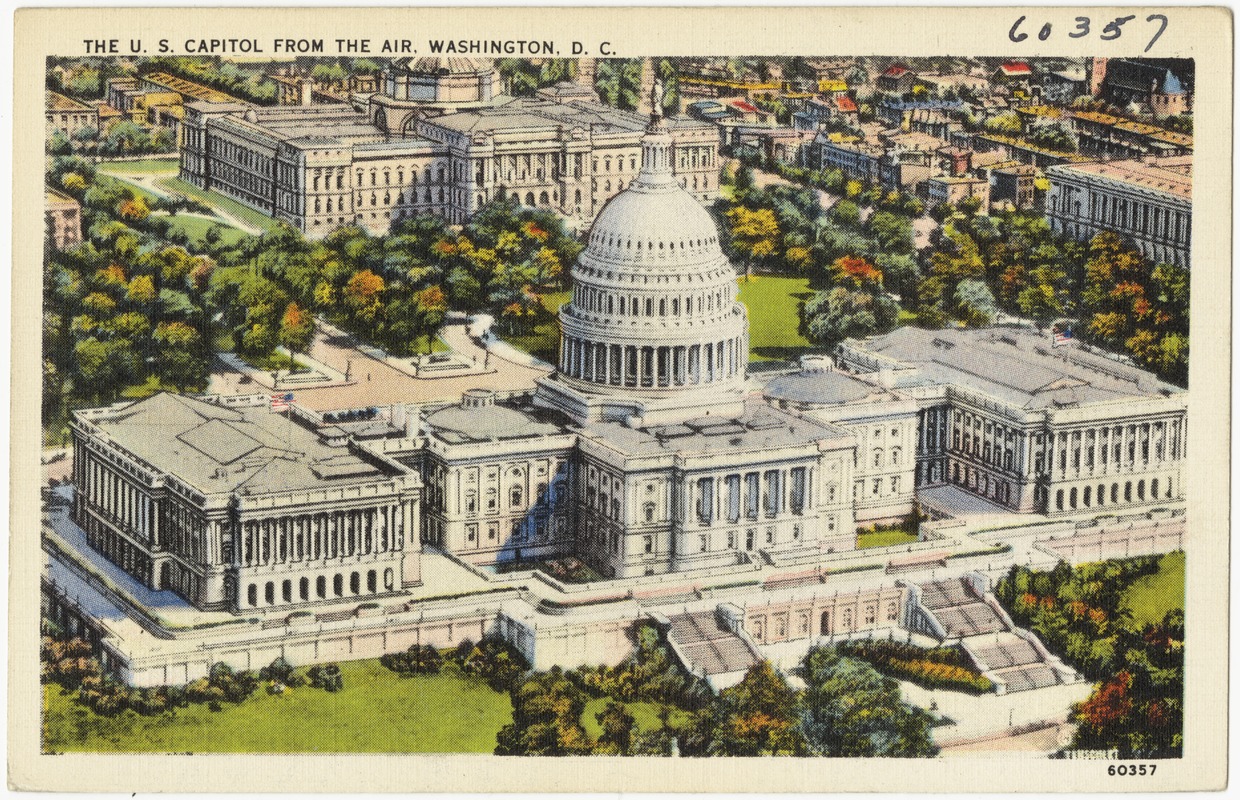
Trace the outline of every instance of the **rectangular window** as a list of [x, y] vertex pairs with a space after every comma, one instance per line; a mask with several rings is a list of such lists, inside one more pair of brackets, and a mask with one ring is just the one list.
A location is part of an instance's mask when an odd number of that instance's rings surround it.
[[759, 504], [760, 482], [758, 473], [748, 473], [745, 477], [746, 484], [745, 513], [746, 518], [751, 519], [757, 519], [758, 515]]
[[708, 537], [705, 535], [700, 535], [700, 552], [706, 552], [708, 548]]
[[644, 551], [648, 554], [653, 553], [653, 536], [648, 535], [644, 537]]
[[713, 499], [713, 478], [702, 478], [698, 480], [698, 503], [697, 510], [699, 521], [703, 524], [710, 524], [712, 521]]
[[780, 472], [773, 470], [765, 472], [765, 495], [764, 500], [765, 512], [768, 517], [774, 517], [780, 512], [782, 503], [781, 491]]
[[802, 514], [805, 506], [806, 482], [806, 469], [801, 467], [791, 469], [791, 495], [790, 502], [792, 512], [796, 514]]
[[739, 475], [731, 475], [726, 478], [728, 497], [728, 521], [734, 523], [740, 519], [741, 507], [741, 479]]

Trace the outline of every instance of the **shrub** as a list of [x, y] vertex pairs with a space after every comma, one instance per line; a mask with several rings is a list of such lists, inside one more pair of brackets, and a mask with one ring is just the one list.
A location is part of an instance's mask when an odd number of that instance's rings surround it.
[[955, 689], [979, 693], [989, 692], [994, 686], [974, 668], [964, 652], [954, 647], [926, 649], [898, 642], [869, 640], [843, 643], [837, 648], [841, 654], [866, 661], [883, 674], [907, 680], [927, 688]]
[[443, 662], [442, 656], [437, 649], [430, 645], [420, 645], [414, 644], [406, 652], [387, 654], [380, 657], [380, 662], [386, 667], [399, 674], [407, 675], [420, 674], [435, 674], [439, 672]]
[[335, 692], [343, 689], [343, 679], [339, 667], [334, 663], [312, 666], [307, 672], [307, 676], [312, 687], [324, 689], [329, 692]]

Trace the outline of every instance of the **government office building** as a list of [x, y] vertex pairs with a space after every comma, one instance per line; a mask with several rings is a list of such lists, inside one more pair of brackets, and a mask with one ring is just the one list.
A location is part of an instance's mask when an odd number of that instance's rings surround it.
[[560, 311], [562, 338], [559, 365], [531, 394], [502, 399], [482, 389], [466, 392], [459, 404], [433, 407], [395, 406], [381, 423], [327, 423], [307, 411], [277, 414], [256, 400], [211, 401], [165, 395], [74, 415], [74, 518], [94, 548], [152, 589], [172, 589], [198, 607], [246, 611], [355, 599], [373, 601], [418, 583], [422, 548], [434, 548], [479, 569], [573, 555], [604, 577], [622, 579], [689, 570], [723, 570], [754, 563], [815, 564], [826, 554], [856, 548], [856, 524], [905, 517], [940, 486], [984, 502], [996, 512], [1048, 514], [1115, 513], [1181, 500], [1187, 394], [1145, 373], [1074, 346], [1053, 348], [1048, 337], [1017, 329], [927, 331], [911, 328], [839, 345], [833, 361], [814, 357], [755, 391], [747, 373], [749, 320], [737, 297], [736, 271], [722, 252], [713, 219], [673, 169], [678, 150], [672, 127], [654, 115], [643, 137], [640, 171], [599, 214], [573, 272], [574, 296]]
[[[220, 191], [318, 239], [347, 224], [383, 233], [402, 218], [433, 213], [456, 225], [463, 223], [490, 201], [507, 198], [527, 206], [553, 210], [583, 229], [611, 197], [624, 190], [638, 174], [644, 121], [640, 115], [601, 104], [591, 88], [567, 82], [540, 90], [535, 98], [514, 98], [498, 94], [499, 75], [488, 61], [454, 57], [423, 57], [394, 60], [381, 76], [382, 91], [368, 96], [362, 111], [349, 104], [260, 107], [234, 103], [199, 102], [186, 104], [180, 169], [182, 178], [200, 188]], [[704, 202], [718, 197], [718, 136], [710, 124], [687, 118], [666, 122], [673, 139], [672, 169], [682, 187]]]
[[1046, 213], [1053, 230], [1086, 241], [1106, 229], [1127, 238], [1146, 258], [1189, 268], [1191, 261], [1192, 225], [1192, 156], [1166, 157], [1090, 162], [1052, 166], [1045, 171], [1051, 185], [1047, 196]]

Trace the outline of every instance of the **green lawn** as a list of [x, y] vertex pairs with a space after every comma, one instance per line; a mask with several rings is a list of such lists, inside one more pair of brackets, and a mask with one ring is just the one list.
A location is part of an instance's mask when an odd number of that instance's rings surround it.
[[911, 534], [903, 530], [880, 530], [871, 532], [861, 533], [857, 537], [857, 545], [859, 549], [905, 544], [918, 541], [918, 536], [915, 532]]
[[547, 320], [535, 327], [532, 333], [525, 335], [505, 335], [500, 338], [518, 349], [531, 354], [553, 365], [558, 362], [559, 331], [558, 323], [555, 317], [560, 307], [571, 299], [571, 291], [546, 293], [539, 296], [544, 308], [553, 315]]
[[155, 183], [164, 191], [182, 195], [199, 201], [209, 206], [220, 209], [240, 219], [265, 231], [275, 230], [279, 224], [276, 220], [255, 209], [251, 208], [212, 190], [205, 191], [174, 176], [158, 178]]
[[[642, 732], [657, 730], [661, 725], [658, 715], [662, 706], [658, 703], [641, 701], [632, 701], [623, 703], [634, 718], [638, 729]], [[596, 739], [601, 735], [602, 729], [595, 716], [603, 712], [608, 702], [613, 700], [609, 697], [591, 699], [586, 705], [581, 718], [583, 727], [591, 738]], [[689, 722], [690, 716], [686, 711], [672, 707], [669, 722], [672, 727], [678, 728]]]
[[119, 176], [109, 175], [110, 178], [122, 184], [132, 190], [136, 196], [140, 197], [146, 202], [148, 206], [152, 205], [157, 198], [152, 192], [136, 183]]
[[512, 711], [509, 696], [492, 690], [483, 682], [456, 673], [404, 678], [381, 666], [377, 660], [340, 663], [345, 689], [336, 693], [305, 687], [274, 697], [261, 690], [241, 704], [224, 703], [221, 712], [212, 712], [202, 703], [176, 710], [175, 716], [142, 717], [130, 712], [118, 718], [102, 718], [77, 705], [56, 686], [44, 687], [44, 746], [48, 751], [285, 753], [304, 752], [376, 752], [411, 753], [462, 752], [493, 753], [499, 728], [511, 721]]
[[750, 332], [750, 361], [793, 360], [813, 347], [798, 331], [797, 304], [812, 295], [807, 279], [763, 275], [740, 279], [739, 285], [739, 299], [748, 309]]
[[229, 245], [234, 244], [247, 235], [244, 231], [238, 229], [220, 220], [212, 220], [201, 217], [182, 214], [175, 214], [167, 217], [173, 229], [181, 230], [187, 235], [192, 245], [201, 245], [207, 230], [213, 226], [217, 227], [221, 235], [221, 241]]
[[154, 156], [148, 159], [129, 161], [102, 161], [97, 166], [98, 171], [110, 175], [145, 175], [176, 174], [179, 169], [179, 159], [175, 156]]
[[1160, 561], [1158, 572], [1141, 578], [1128, 587], [1123, 596], [1123, 606], [1130, 610], [1134, 623], [1139, 627], [1161, 621], [1170, 609], [1184, 609], [1185, 577], [1185, 553], [1181, 550], [1164, 555]]

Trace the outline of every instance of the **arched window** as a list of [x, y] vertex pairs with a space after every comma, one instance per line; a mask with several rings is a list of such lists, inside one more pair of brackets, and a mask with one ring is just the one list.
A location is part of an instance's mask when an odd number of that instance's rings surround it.
[[269, 581], [265, 583], [264, 592], [264, 598], [267, 604], [274, 604], [275, 600], [274, 583]]
[[343, 596], [343, 577], [340, 573], [333, 576], [333, 591], [336, 596]]
[[358, 572], [352, 572], [350, 576], [350, 583], [349, 581], [350, 592], [355, 595], [360, 594], [360, 577]]
[[257, 606], [258, 601], [257, 590], [257, 586], [254, 584], [249, 584], [247, 592], [247, 598], [249, 606]]
[[301, 600], [309, 600], [309, 579], [305, 577], [302, 577], [299, 582], [299, 596]]
[[444, 166], [440, 165], [437, 171], [437, 176], [438, 182], [442, 183], [445, 182], [446, 175], [446, 171]]
[[644, 507], [644, 513], [645, 521], [649, 523], [654, 521], [656, 507], [654, 503], [647, 503]]
[[820, 630], [819, 635], [824, 635], [822, 636], [830, 635], [831, 631], [830, 620], [831, 619], [829, 611], [822, 611], [820, 618]]
[[319, 576], [316, 580], [316, 594], [318, 598], [325, 598], [327, 593], [326, 588], [326, 578], [323, 576]]

